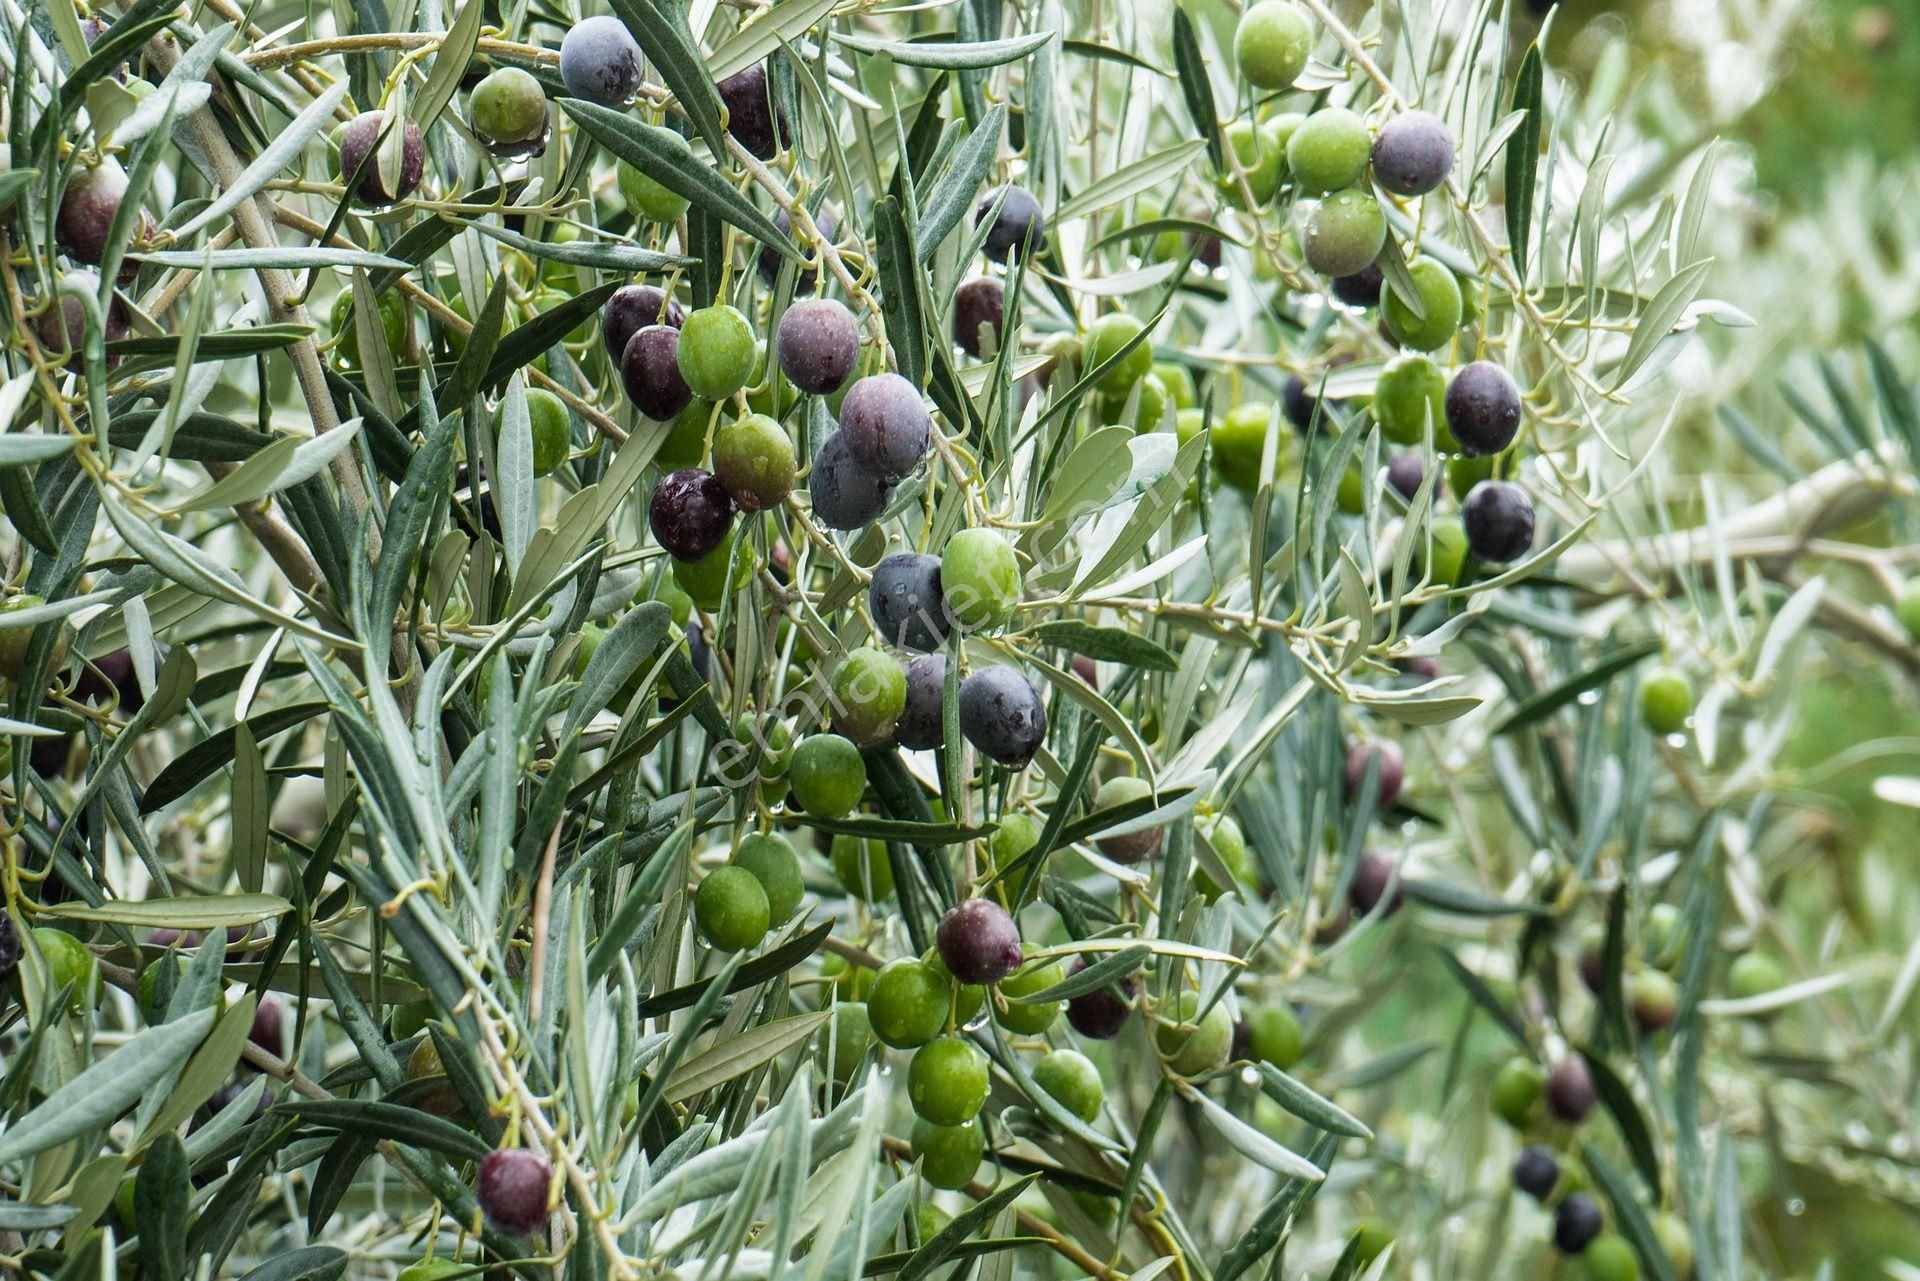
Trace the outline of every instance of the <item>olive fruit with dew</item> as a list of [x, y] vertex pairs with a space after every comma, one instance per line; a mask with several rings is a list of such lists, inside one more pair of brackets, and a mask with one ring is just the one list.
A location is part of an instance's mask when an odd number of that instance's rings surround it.
[[669, 224], [676, 223], [691, 205], [688, 199], [660, 183], [650, 175], [623, 160], [616, 163], [616, 184], [626, 208], [636, 221]]
[[835, 732], [858, 744], [872, 745], [888, 740], [904, 708], [906, 691], [905, 674], [898, 661], [882, 649], [865, 646], [850, 650], [835, 667], [831, 677], [832, 719]]
[[[120, 163], [110, 157], [91, 167], [78, 167], [69, 179], [56, 214], [55, 232], [57, 242], [74, 261], [97, 266], [105, 255], [114, 218], [119, 212], [128, 188], [129, 178]], [[133, 232], [134, 239], [143, 241], [155, 234], [153, 219], [143, 209]], [[124, 260], [118, 276], [121, 284], [131, 283], [138, 270], [138, 262]]]
[[1484, 561], [1505, 563], [1525, 555], [1533, 543], [1535, 520], [1533, 505], [1525, 490], [1510, 482], [1491, 480], [1476, 485], [1462, 505], [1461, 516], [1469, 545], [1475, 556]]
[[539, 80], [522, 68], [509, 66], [495, 69], [474, 87], [468, 99], [468, 122], [473, 132], [492, 155], [504, 159], [518, 159], [543, 153], [549, 134], [549, 108]]
[[713, 472], [740, 511], [751, 513], [780, 506], [794, 486], [797, 466], [793, 443], [780, 423], [765, 415], [751, 412], [722, 425], [716, 433], [713, 446]]
[[1559, 1183], [1561, 1174], [1559, 1160], [1551, 1149], [1540, 1145], [1528, 1145], [1518, 1154], [1511, 1168], [1513, 1182], [1516, 1188], [1544, 1204]]
[[1200, 1007], [1201, 996], [1192, 990], [1180, 994], [1168, 1008], [1159, 1015], [1154, 1034], [1156, 1048], [1171, 1070], [1180, 1076], [1193, 1077], [1213, 1070], [1226, 1063], [1232, 1041], [1232, 1023], [1224, 1004], [1217, 1001], [1202, 1014]]
[[1381, 127], [1374, 140], [1371, 153], [1374, 179], [1377, 184], [1393, 194], [1405, 197], [1419, 196], [1437, 189], [1452, 172], [1455, 158], [1455, 140], [1449, 127], [1437, 117], [1425, 111], [1413, 110], [1394, 116]]
[[822, 443], [814, 460], [808, 483], [814, 518], [830, 529], [849, 530], [863, 527], [878, 518], [885, 509], [893, 489], [888, 481], [863, 467], [848, 449], [845, 431], [835, 431]]
[[726, 303], [690, 311], [679, 331], [676, 355], [682, 379], [695, 396], [711, 401], [723, 401], [742, 389], [752, 374], [757, 352], [753, 329], [744, 314]]
[[918, 1049], [911, 1060], [908, 1075], [908, 1094], [913, 1109], [920, 1118], [937, 1125], [960, 1126], [976, 1117], [984, 1103], [989, 1089], [988, 1062], [985, 1054], [969, 1040], [948, 1034], [934, 1039]]
[[1385, 214], [1373, 196], [1356, 188], [1345, 188], [1325, 196], [1307, 217], [1301, 246], [1307, 263], [1316, 271], [1331, 277], [1347, 276], [1361, 271], [1378, 257], [1386, 242], [1387, 224]]
[[830, 844], [829, 857], [836, 878], [847, 891], [863, 901], [872, 903], [885, 900], [893, 895], [895, 883], [887, 846], [884, 841], [860, 838], [845, 834], [833, 836]]
[[621, 361], [630, 340], [642, 328], [658, 325], [676, 329], [683, 325], [686, 315], [684, 308], [658, 286], [637, 284], [620, 287], [608, 300], [601, 313], [601, 332], [608, 355], [616, 362]]
[[1288, 0], [1262, 0], [1244, 11], [1235, 30], [1233, 49], [1236, 65], [1242, 78], [1257, 88], [1275, 90], [1289, 89], [1305, 70], [1312, 45], [1312, 32], [1304, 15]]
[[1565, 1197], [1556, 1208], [1554, 1219], [1554, 1243], [1560, 1251], [1567, 1254], [1577, 1254], [1583, 1252], [1603, 1230], [1604, 1218], [1599, 1205], [1586, 1193], [1574, 1192]]
[[1038, 251], [1043, 247], [1046, 233], [1046, 221], [1037, 198], [1024, 187], [1010, 184], [989, 190], [976, 208], [976, 222], [992, 219], [982, 248], [988, 257], [998, 262], [1008, 262]]
[[867, 995], [868, 1015], [875, 1037], [893, 1049], [914, 1049], [931, 1041], [945, 1026], [949, 1005], [949, 984], [918, 959], [902, 958], [890, 962], [879, 970]]
[[929, 448], [932, 428], [931, 418], [915, 385], [897, 373], [882, 373], [857, 380], [847, 390], [840, 407], [840, 437], [853, 460], [869, 473], [891, 482], [900, 479], [917, 467]]
[[1383, 283], [1380, 296], [1381, 315], [1389, 334], [1403, 347], [1418, 351], [1435, 351], [1446, 347], [1461, 326], [1463, 303], [1458, 280], [1448, 268], [1433, 258], [1422, 255], [1408, 265], [1407, 271], [1420, 302], [1418, 313], [1389, 283]]
[[715, 948], [725, 951], [746, 950], [758, 945], [769, 929], [770, 905], [766, 892], [758, 879], [748, 869], [730, 864], [712, 871], [701, 881], [695, 897], [694, 914], [702, 934]]
[[1515, 1128], [1522, 1128], [1529, 1124], [1537, 1113], [1545, 1084], [1545, 1077], [1538, 1065], [1529, 1059], [1517, 1056], [1510, 1059], [1497, 1070], [1490, 1086], [1490, 1103], [1496, 1115]]
[[1091, 372], [1119, 357], [1098, 380], [1096, 387], [1105, 395], [1124, 395], [1138, 381], [1150, 372], [1153, 361], [1151, 344], [1142, 337], [1144, 326], [1139, 319], [1125, 312], [1109, 312], [1098, 317], [1088, 326], [1082, 349], [1084, 370]]
[[1097, 1068], [1087, 1057], [1073, 1050], [1055, 1050], [1045, 1056], [1034, 1066], [1032, 1074], [1035, 1084], [1069, 1112], [1085, 1122], [1091, 1123], [1099, 1117], [1105, 1099], [1104, 1086]]
[[1251, 1058], [1283, 1070], [1291, 1068], [1300, 1058], [1304, 1042], [1304, 1033], [1298, 1018], [1288, 1006], [1281, 1002], [1257, 1007], [1247, 1012], [1244, 1019], [1246, 1030], [1246, 1050]]
[[1045, 703], [1032, 683], [1011, 666], [995, 665], [976, 669], [963, 680], [958, 690], [958, 713], [961, 732], [977, 750], [1000, 765], [1012, 769], [1025, 768], [1046, 738], [1048, 723]]
[[989, 349], [985, 335], [992, 334], [993, 349], [997, 350], [1004, 337], [1004, 287], [998, 279], [986, 276], [970, 278], [959, 286], [954, 296], [953, 323], [955, 341], [969, 356], [982, 357]]
[[1013, 546], [997, 531], [984, 528], [960, 530], [950, 539], [941, 556], [941, 584], [949, 619], [965, 632], [999, 625], [1009, 617], [1024, 591], [1024, 580]]
[[544, 1155], [527, 1148], [506, 1148], [492, 1151], [480, 1162], [477, 1175], [476, 1198], [487, 1219], [500, 1230], [515, 1235], [525, 1235], [538, 1229], [547, 1221], [553, 1180], [551, 1167]]
[[[1125, 832], [1098, 836], [1095, 842], [1100, 852], [1113, 861], [1125, 864], [1138, 864], [1156, 856], [1160, 851], [1165, 835], [1165, 826], [1155, 825]], [[1153, 795], [1152, 786], [1145, 780], [1129, 774], [1107, 779], [1097, 790], [1091, 807], [1095, 812], [1148, 798]]]
[[985, 898], [968, 898], [946, 911], [936, 929], [936, 943], [942, 960], [951, 974], [962, 983], [986, 985], [998, 983], [1021, 966], [1023, 955], [1018, 927], [1006, 910], [997, 903]]
[[[1091, 1039], [1110, 1040], [1117, 1036], [1132, 1011], [1132, 998], [1137, 992], [1137, 981], [1131, 974], [1113, 983], [1069, 998], [1067, 1004], [1067, 1020], [1076, 1032]], [[1085, 958], [1077, 958], [1068, 971], [1069, 977], [1087, 968]]]
[[[1293, 132], [1288, 142], [1287, 164], [1294, 181], [1302, 191], [1312, 194], [1332, 193], [1353, 187], [1365, 173], [1371, 153], [1371, 143], [1365, 123], [1357, 114], [1343, 107], [1325, 107], [1308, 115]], [[1358, 268], [1328, 273], [1338, 275], [1348, 274]]]
[[777, 355], [782, 371], [798, 390], [812, 395], [831, 395], [844, 385], [853, 372], [859, 353], [859, 336], [856, 321], [846, 306], [836, 300], [815, 298], [796, 301], [781, 315], [776, 338]]
[[759, 882], [768, 902], [769, 927], [783, 925], [798, 910], [803, 894], [802, 873], [798, 856], [787, 838], [776, 832], [750, 833], [741, 839], [732, 859], [733, 865], [744, 869]]
[[910, 750], [934, 750], [945, 742], [944, 720], [945, 654], [929, 653], [917, 656], [907, 665], [905, 673], [906, 693], [904, 708], [895, 726], [894, 737], [897, 744]]
[[816, 734], [803, 739], [795, 748], [787, 771], [793, 794], [807, 813], [818, 818], [834, 819], [846, 815], [858, 805], [867, 785], [866, 767], [857, 747], [850, 741], [836, 734]]
[[1449, 431], [1446, 414], [1447, 380], [1438, 365], [1426, 355], [1407, 353], [1394, 358], [1380, 371], [1369, 410], [1386, 438], [1398, 444], [1411, 445], [1424, 441], [1430, 425], [1437, 439]]
[[[353, 182], [352, 193], [360, 204], [370, 207], [385, 207], [407, 198], [417, 189], [424, 174], [425, 152], [423, 137], [418, 124], [410, 120], [404, 122], [398, 173], [383, 176], [381, 159], [375, 150], [382, 142], [385, 114], [379, 111], [367, 111], [338, 126], [334, 134], [337, 150], [337, 176], [343, 182]], [[390, 188], [387, 179], [390, 175], [394, 184]]]
[[1376, 307], [1379, 303], [1384, 282], [1384, 272], [1375, 261], [1351, 274], [1333, 277], [1329, 283], [1330, 289], [1336, 299], [1352, 307], [1366, 309]]
[[1376, 851], [1366, 851], [1361, 854], [1348, 889], [1349, 906], [1357, 917], [1371, 916], [1377, 909], [1383, 918], [1397, 913], [1403, 904], [1404, 894], [1394, 862], [1389, 855]]
[[629, 339], [620, 360], [621, 379], [629, 398], [642, 415], [659, 422], [672, 420], [692, 403], [693, 393], [686, 381], [679, 364], [680, 329], [665, 324], [654, 324], [641, 327]]
[[559, 67], [561, 78], [569, 95], [609, 107], [622, 107], [635, 96], [642, 82], [644, 55], [636, 40], [619, 17], [595, 16], [576, 22], [567, 29], [560, 48]]
[[1590, 1113], [1597, 1099], [1596, 1087], [1590, 1070], [1584, 1058], [1577, 1054], [1570, 1054], [1556, 1063], [1545, 1082], [1544, 1095], [1549, 1111], [1559, 1120], [1569, 1124], [1577, 1124]]
[[900, 552], [885, 557], [873, 570], [869, 588], [869, 608], [876, 629], [887, 643], [922, 652], [937, 650], [944, 642], [951, 627], [942, 588], [941, 558], [925, 553]]
[[1021, 1035], [1037, 1036], [1042, 1034], [1056, 1021], [1064, 1006], [1062, 1000], [1034, 1001], [1029, 999], [1059, 984], [1066, 975], [1058, 960], [1027, 964], [1000, 982], [998, 991], [1005, 1002], [996, 1007], [995, 1018], [1008, 1031]]
[[1375, 806], [1380, 809], [1390, 808], [1397, 800], [1404, 784], [1404, 756], [1398, 744], [1390, 739], [1371, 742], [1357, 742], [1349, 748], [1345, 761], [1343, 775], [1345, 796], [1350, 800], [1358, 796], [1364, 784], [1371, 763], [1376, 756], [1379, 762], [1376, 778]]
[[942, 1125], [917, 1117], [910, 1131], [910, 1145], [913, 1156], [920, 1161], [922, 1177], [933, 1187], [945, 1190], [959, 1190], [971, 1182], [984, 1156], [985, 1142], [983, 1126], [971, 1120], [960, 1125]]
[[734, 512], [733, 503], [726, 489], [714, 474], [697, 468], [684, 468], [665, 477], [655, 489], [649, 505], [649, 524], [655, 538], [674, 558], [684, 561], [698, 560], [718, 548], [731, 530]]
[[1522, 409], [1520, 392], [1511, 375], [1500, 365], [1486, 361], [1475, 361], [1459, 370], [1448, 385], [1444, 401], [1448, 428], [1466, 456], [1476, 457], [1498, 454], [1512, 443], [1520, 427]]
[[1693, 687], [1685, 674], [1673, 668], [1663, 667], [1648, 674], [1642, 681], [1639, 698], [1643, 721], [1655, 734], [1669, 735], [1683, 731], [1694, 706]]
[[727, 110], [727, 130], [743, 148], [756, 158], [766, 160], [774, 157], [786, 140], [788, 130], [771, 95], [767, 65], [760, 62], [718, 82], [716, 89]]

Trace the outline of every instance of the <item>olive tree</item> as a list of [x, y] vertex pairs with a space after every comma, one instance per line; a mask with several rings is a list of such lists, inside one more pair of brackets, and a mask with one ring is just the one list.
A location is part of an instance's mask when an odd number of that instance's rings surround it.
[[[1870, 848], [1854, 921], [1786, 878], [1823, 812], [1794, 730], [1815, 667], [1906, 697], [1919, 666], [1912, 341], [1838, 347], [1795, 294], [1808, 240], [1755, 245], [1728, 214], [1752, 195], [1740, 149], [1713, 141], [1766, 78], [1728, 87], [1711, 31], [1771, 66], [1795, 6], [1715, 5], [1667, 66], [1532, 5], [1318, 0], [964, 0], [907, 8], [843, 0], [241, 5], [4, 0], [4, 103], [0, 673], [7, 677], [0, 1262], [27, 1275], [928, 1277], [1535, 1276], [1557, 1257], [1597, 1278], [1786, 1275], [1776, 1213], [1820, 1178], [1914, 1210], [1913, 1007], [1920, 952], [1893, 917], [1914, 891]], [[1920, 805], [1911, 740], [1857, 746], [1885, 805]], [[1856, 1269], [1898, 1256], [1867, 1215], [1845, 1219]]]

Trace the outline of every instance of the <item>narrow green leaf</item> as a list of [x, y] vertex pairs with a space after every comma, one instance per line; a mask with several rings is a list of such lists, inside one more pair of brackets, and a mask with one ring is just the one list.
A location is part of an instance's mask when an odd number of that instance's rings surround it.
[[1525, 112], [1525, 120], [1514, 129], [1505, 146], [1505, 204], [1508, 239], [1517, 275], [1525, 281], [1530, 254], [1530, 241], [1544, 114], [1544, 72], [1542, 52], [1537, 42], [1530, 46], [1517, 73], [1510, 105], [1512, 111]]
[[149, 1086], [184, 1062], [213, 1025], [216, 1012], [209, 1008], [175, 1021], [141, 1031], [111, 1053], [77, 1075], [0, 1134], [0, 1163], [22, 1160], [108, 1124], [139, 1099]]

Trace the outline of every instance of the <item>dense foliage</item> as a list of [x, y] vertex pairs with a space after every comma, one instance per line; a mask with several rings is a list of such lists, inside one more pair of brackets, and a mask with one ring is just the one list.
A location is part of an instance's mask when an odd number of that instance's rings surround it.
[[[1843, 235], [1779, 212], [1760, 236], [1748, 154], [1712, 137], [1764, 97], [1782, 31], [1769, 4], [1701, 5], [1652, 73], [1618, 31], [1524, 4], [1050, 0], [610, 0], [606, 7], [443, 0], [258, 5], [0, 0], [7, 170], [0, 174], [0, 508], [6, 914], [0, 918], [0, 1266], [20, 1275], [182, 1277], [1255, 1277], [1920, 1277], [1920, 1029], [1914, 677], [1920, 674], [1920, 408], [1905, 286], [1819, 289], [1833, 260], [1904, 259], [1907, 205], [1869, 193]], [[1755, 55], [1731, 97], [1715, 36]]]

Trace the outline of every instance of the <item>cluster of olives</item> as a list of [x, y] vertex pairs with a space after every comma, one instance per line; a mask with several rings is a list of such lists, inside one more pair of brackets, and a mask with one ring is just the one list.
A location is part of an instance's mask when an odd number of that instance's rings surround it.
[[[1527, 491], [1494, 473], [1522, 426], [1523, 398], [1511, 375], [1492, 361], [1475, 360], [1448, 374], [1432, 354], [1447, 351], [1463, 328], [1478, 320], [1482, 291], [1428, 253], [1406, 262], [1401, 283], [1390, 281], [1380, 259], [1392, 249], [1384, 201], [1412, 200], [1445, 188], [1455, 166], [1456, 142], [1446, 122], [1422, 110], [1400, 110], [1372, 127], [1357, 111], [1338, 105], [1264, 115], [1270, 99], [1292, 89], [1306, 68], [1315, 37], [1310, 21], [1288, 0], [1263, 0], [1246, 8], [1235, 32], [1234, 57], [1241, 79], [1254, 91], [1251, 114], [1231, 122], [1226, 131], [1236, 170], [1221, 180], [1231, 198], [1263, 207], [1287, 194], [1303, 214], [1298, 231], [1299, 249], [1308, 266], [1328, 279], [1329, 295], [1351, 309], [1378, 311], [1380, 332], [1402, 351], [1380, 371], [1366, 407], [1387, 441], [1411, 447], [1428, 440], [1451, 456], [1445, 479], [1460, 501], [1458, 516], [1434, 520], [1426, 568], [1436, 582], [1456, 582], [1468, 552], [1484, 563], [1503, 564], [1523, 557], [1534, 544], [1535, 513]], [[1259, 473], [1273, 405], [1253, 401], [1231, 407], [1211, 428], [1216, 475], [1249, 493], [1269, 478]], [[1282, 408], [1288, 419], [1305, 432], [1322, 416], [1322, 406], [1303, 378], [1289, 377]], [[1386, 481], [1404, 500], [1413, 498], [1425, 477], [1425, 463], [1416, 452], [1390, 459]], [[1340, 483], [1340, 506], [1353, 513], [1362, 509], [1363, 480], [1355, 468]], [[1202, 412], [1183, 405], [1178, 427], [1184, 437], [1200, 430]]]

